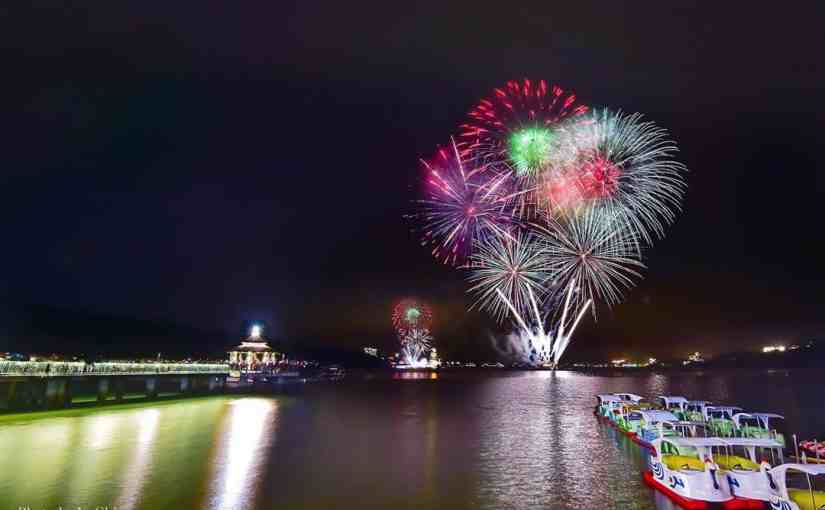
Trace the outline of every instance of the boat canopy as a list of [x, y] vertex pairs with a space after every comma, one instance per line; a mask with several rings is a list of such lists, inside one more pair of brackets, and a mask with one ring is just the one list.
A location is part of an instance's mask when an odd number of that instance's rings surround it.
[[810, 464], [786, 463], [773, 468], [770, 471], [771, 476], [779, 487], [780, 494], [783, 499], [789, 499], [788, 489], [786, 483], [786, 475], [788, 470], [792, 470], [801, 472], [811, 476], [816, 476], [825, 475], [825, 464]]
[[767, 448], [781, 448], [784, 446], [774, 439], [760, 438], [750, 438], [730, 437], [723, 440], [731, 446], [749, 446]]
[[708, 411], [742, 411], [742, 407], [732, 406], [709, 406], [707, 407]]
[[784, 419], [784, 416], [778, 414], [772, 413], [738, 413], [733, 415], [733, 420], [738, 428], [742, 426], [741, 421], [739, 420], [752, 418], [758, 420], [760, 423], [764, 423], [764, 426], [767, 430], [770, 419], [775, 418], [780, 419]]
[[710, 414], [715, 412], [718, 413], [720, 412], [725, 414], [732, 418], [738, 411], [742, 411], [742, 408], [734, 406], [706, 406], [703, 413], [706, 419], [710, 419]]
[[630, 401], [636, 403], [644, 399], [644, 397], [635, 394], [629, 393], [615, 393], [614, 395], [618, 397], [624, 401]]
[[660, 410], [644, 410], [642, 411], [637, 411], [644, 417], [645, 422], [649, 423], [668, 422], [675, 422], [679, 419], [672, 413], [668, 411]]
[[611, 394], [601, 394], [596, 396], [599, 402], [599, 403], [616, 402], [620, 402], [621, 400], [618, 396]]
[[708, 424], [705, 422], [698, 421], [694, 421], [676, 420], [678, 421], [673, 421], [667, 422], [671, 425], [676, 426], [691, 426], [707, 428]]
[[684, 438], [686, 437], [669, 437], [662, 440], [663, 441], [670, 442], [678, 447], [681, 446], [697, 448], [714, 447], [723, 447], [727, 445], [726, 441], [720, 438], [695, 437]]
[[710, 405], [713, 403], [709, 401], [697, 400], [692, 400], [687, 402], [687, 405], [701, 406], [705, 406]]
[[664, 401], [666, 405], [670, 403], [676, 403], [678, 404], [690, 402], [685, 397], [681, 396], [659, 396], [658, 398]]

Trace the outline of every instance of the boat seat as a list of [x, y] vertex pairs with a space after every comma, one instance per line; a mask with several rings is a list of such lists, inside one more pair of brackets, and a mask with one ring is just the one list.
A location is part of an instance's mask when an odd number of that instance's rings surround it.
[[699, 471], [704, 471], [705, 467], [703, 462], [697, 458], [677, 455], [662, 455], [662, 460], [670, 470], [682, 470], [687, 469]]
[[799, 506], [800, 510], [819, 510], [825, 507], [825, 492], [817, 491], [813, 491], [814, 498], [812, 502], [810, 491], [803, 489], [792, 489], [788, 488], [788, 493], [791, 500]]
[[719, 465], [721, 469], [730, 470], [735, 469], [744, 470], [759, 471], [759, 465], [744, 457], [723, 455], [715, 455], [714, 458], [715, 462]]

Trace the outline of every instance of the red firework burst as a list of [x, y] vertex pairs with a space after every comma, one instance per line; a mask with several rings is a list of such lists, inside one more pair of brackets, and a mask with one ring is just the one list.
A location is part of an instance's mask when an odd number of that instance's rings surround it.
[[407, 331], [414, 329], [429, 330], [432, 323], [432, 312], [428, 305], [414, 299], [403, 299], [395, 305], [393, 309], [392, 318], [393, 326], [400, 335]]
[[614, 194], [618, 187], [621, 171], [618, 166], [601, 156], [597, 156], [583, 163], [578, 170], [578, 182], [583, 194], [584, 198], [588, 200], [606, 198]]
[[600, 156], [580, 160], [561, 169], [555, 169], [544, 174], [538, 193], [541, 201], [552, 210], [564, 209], [569, 210], [585, 205], [589, 202], [610, 197], [616, 193], [622, 173], [620, 167]]
[[493, 95], [480, 101], [468, 114], [468, 121], [460, 126], [461, 131], [460, 135], [462, 155], [471, 153], [486, 158], [505, 159], [508, 139], [514, 131], [527, 127], [551, 127], [562, 120], [585, 113], [588, 109], [586, 105], [576, 104], [576, 95], [554, 85], [550, 86], [543, 80], [536, 82], [526, 79], [521, 82], [509, 80], [504, 87], [494, 89]]

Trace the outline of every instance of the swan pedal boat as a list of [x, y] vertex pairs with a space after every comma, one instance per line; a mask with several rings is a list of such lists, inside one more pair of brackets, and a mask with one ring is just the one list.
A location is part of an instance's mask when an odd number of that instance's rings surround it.
[[704, 419], [709, 425], [712, 432], [719, 437], [733, 437], [736, 427], [733, 419], [734, 415], [743, 411], [742, 408], [734, 406], [706, 406], [704, 409]]
[[[778, 494], [769, 501], [769, 509], [774, 510], [825, 510], [825, 490], [814, 490], [814, 484], [819, 481], [818, 487], [825, 486], [825, 465], [819, 464], [808, 464], [788, 463], [773, 468], [770, 472], [777, 487]], [[789, 472], [804, 487], [800, 488], [788, 488], [788, 476]]]
[[786, 445], [785, 434], [779, 430], [785, 430], [784, 420], [784, 416], [773, 413], [763, 413], [753, 412], [751, 413], [740, 413], [734, 414], [732, 418], [734, 423], [735, 431], [735, 435], [742, 437], [773, 439], [781, 443], [784, 448]]
[[735, 498], [732, 493], [724, 471], [720, 464], [718, 470], [709, 470], [703, 460], [706, 456], [712, 458], [715, 450], [717, 459], [724, 460], [723, 452], [728, 443], [719, 438], [696, 438], [668, 437], [656, 439], [651, 443], [653, 450], [649, 458], [650, 470], [644, 471], [643, 476], [646, 483], [667, 496], [678, 505], [689, 510], [702, 510], [711, 508], [711, 504], [720, 505], [726, 509], [737, 509], [764, 508], [764, 502]]
[[773, 499], [779, 496], [776, 480], [773, 474], [773, 469], [763, 470], [757, 462], [761, 459], [770, 459], [772, 465], [783, 464], [783, 446], [779, 441], [772, 439], [738, 437], [724, 439], [726, 446], [721, 454], [714, 455], [714, 459], [724, 474], [725, 480], [729, 487], [732, 495], [736, 498], [750, 501], [753, 508], [763, 508]]
[[642, 422], [639, 431], [632, 439], [641, 446], [653, 450], [652, 442], [656, 439], [670, 437], [709, 437], [707, 426], [704, 422], [693, 422], [680, 420], [672, 413], [665, 411], [641, 411], [642, 415]]

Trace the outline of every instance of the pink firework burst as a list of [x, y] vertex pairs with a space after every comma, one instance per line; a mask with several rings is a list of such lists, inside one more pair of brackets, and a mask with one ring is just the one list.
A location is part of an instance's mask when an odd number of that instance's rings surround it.
[[515, 225], [513, 205], [520, 192], [513, 189], [513, 182], [509, 172], [498, 172], [490, 165], [476, 165], [475, 160], [465, 161], [453, 140], [451, 148], [439, 150], [435, 158], [422, 162], [425, 170], [424, 197], [420, 202], [422, 211], [417, 215], [422, 220], [423, 232], [423, 242], [432, 246], [432, 253], [435, 258], [447, 264], [460, 266], [466, 263], [475, 243], [491, 235], [506, 235]]

